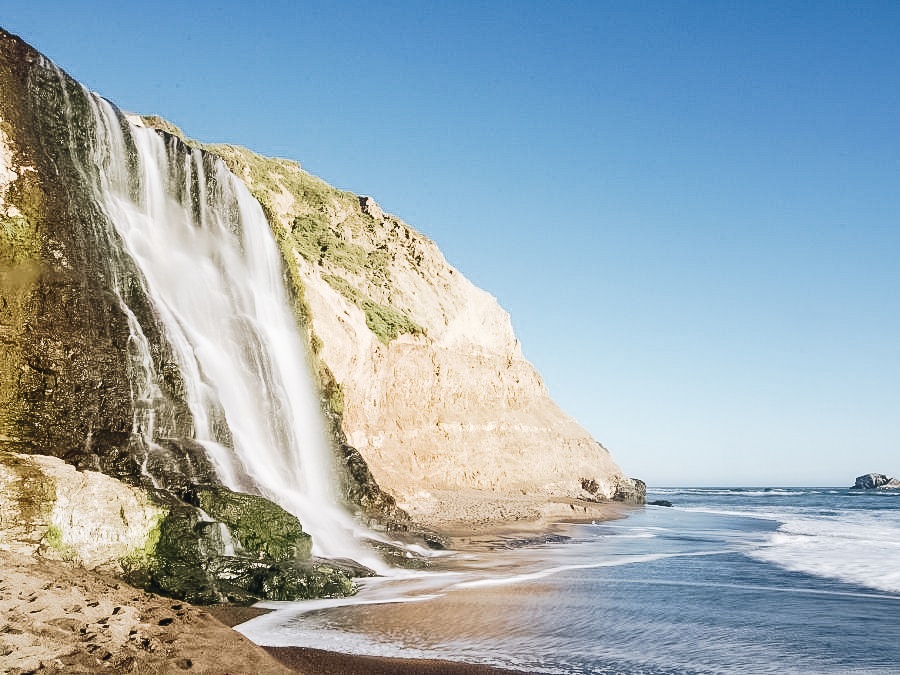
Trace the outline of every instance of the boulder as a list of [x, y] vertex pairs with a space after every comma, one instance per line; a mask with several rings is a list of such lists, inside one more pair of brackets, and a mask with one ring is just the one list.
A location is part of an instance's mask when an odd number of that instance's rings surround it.
[[644, 481], [636, 478], [619, 477], [612, 500], [632, 504], [640, 505], [645, 504], [646, 498], [646, 485]]
[[227, 526], [235, 541], [248, 556], [261, 559], [270, 558], [277, 562], [293, 560], [309, 560], [312, 543], [311, 536], [304, 532], [300, 523], [295, 517], [273, 502], [258, 496], [234, 492], [222, 486], [203, 486], [196, 489], [198, 505], [214, 520]]
[[655, 500], [647, 503], [648, 505], [665, 507], [673, 507], [672, 501], [664, 500]]

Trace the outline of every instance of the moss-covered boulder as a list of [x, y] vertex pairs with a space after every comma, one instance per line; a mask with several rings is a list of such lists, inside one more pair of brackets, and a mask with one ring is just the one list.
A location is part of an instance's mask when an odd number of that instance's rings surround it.
[[187, 505], [170, 505], [168, 513], [160, 523], [157, 542], [145, 564], [126, 570], [126, 579], [134, 584], [162, 594], [186, 600], [196, 604], [207, 604], [219, 602], [223, 599], [216, 579], [210, 572], [210, 562], [216, 558], [218, 551], [205, 545], [203, 528], [197, 510]]
[[198, 505], [212, 518], [226, 525], [232, 537], [241, 548], [244, 554], [261, 559], [269, 558], [275, 561], [308, 560], [311, 554], [312, 540], [295, 517], [273, 502], [258, 496], [233, 492], [221, 486], [209, 486], [197, 490]]
[[277, 505], [259, 496], [233, 492], [220, 486], [202, 486], [194, 489], [187, 497], [192, 503], [173, 501], [168, 493], [158, 494], [158, 499], [169, 500], [167, 515], [160, 522], [152, 553], [146, 560], [128, 570], [126, 576], [130, 582], [157, 592], [198, 604], [225, 602], [248, 604], [261, 600], [293, 600], [323, 597], [342, 597], [357, 592], [352, 579], [372, 572], [355, 566], [310, 559], [311, 539], [296, 518]]
[[343, 597], [354, 594], [356, 590], [347, 570], [336, 565], [332, 562], [319, 561], [303, 564], [281, 564], [269, 568], [257, 576], [258, 584], [252, 588], [262, 597], [274, 600], [281, 600]]

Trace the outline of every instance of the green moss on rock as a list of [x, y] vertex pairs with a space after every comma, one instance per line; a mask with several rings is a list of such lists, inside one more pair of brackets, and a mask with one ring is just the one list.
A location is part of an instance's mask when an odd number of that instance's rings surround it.
[[295, 517], [276, 504], [262, 497], [234, 492], [222, 487], [209, 487], [198, 492], [199, 506], [213, 518], [225, 524], [247, 554], [276, 561], [299, 560], [308, 560], [311, 552], [312, 540]]
[[352, 581], [343, 570], [326, 563], [304, 565], [284, 566], [277, 568], [270, 568], [270, 574], [260, 576], [259, 590], [267, 599], [280, 600], [345, 597], [354, 593], [355, 589]]
[[50, 549], [63, 560], [69, 562], [74, 562], [78, 560], [78, 554], [73, 548], [65, 544], [62, 531], [57, 525], [50, 524], [46, 530], [41, 542], [42, 546]]
[[120, 561], [125, 575], [140, 576], [144, 581], [138, 585], [144, 586], [146, 582], [146, 572], [153, 563], [159, 543], [161, 532], [161, 524], [165, 516], [160, 515], [148, 532], [143, 545], [134, 548]]
[[[261, 600], [290, 600], [351, 595], [356, 591], [352, 579], [365, 571], [358, 568], [325, 563], [310, 559], [311, 540], [296, 518], [265, 498], [231, 491], [224, 487], [202, 486], [189, 497], [198, 506], [174, 500], [164, 494], [157, 495], [164, 500], [167, 511], [149, 534], [146, 545], [129, 556], [122, 564], [129, 582], [159, 593], [198, 604], [226, 602], [248, 604]], [[225, 543], [229, 535], [235, 550], [231, 551]]]
[[[149, 570], [142, 570], [127, 577], [130, 581], [143, 581], [152, 590], [197, 604], [210, 604], [222, 600], [215, 579], [207, 570], [207, 552], [201, 544], [203, 531], [198, 527], [200, 520], [194, 508], [178, 506], [172, 509], [159, 525], [159, 536]], [[146, 579], [140, 578], [146, 573]]]

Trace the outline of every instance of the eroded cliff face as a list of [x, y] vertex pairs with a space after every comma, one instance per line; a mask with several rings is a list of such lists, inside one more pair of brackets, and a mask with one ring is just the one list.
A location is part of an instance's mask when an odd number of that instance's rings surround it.
[[[490, 295], [472, 284], [446, 261], [436, 245], [397, 218], [384, 213], [374, 200], [340, 191], [307, 174], [294, 162], [262, 158], [235, 146], [208, 146], [224, 157], [234, 172], [244, 179], [268, 213], [299, 294], [320, 374], [331, 387], [329, 402], [340, 414], [341, 431], [364, 458], [380, 486], [397, 497], [400, 506], [421, 521], [482, 519], [501, 501], [523, 497], [609, 499], [617, 496], [628, 501], [641, 502], [640, 487], [624, 476], [607, 451], [552, 401], [539, 375], [523, 355], [507, 314]], [[449, 498], [453, 493], [469, 495], [463, 500]]]
[[[606, 450], [553, 403], [536, 371], [523, 357], [507, 315], [490, 295], [474, 286], [446, 261], [435, 244], [367, 198], [336, 190], [289, 161], [264, 158], [235, 146], [202, 146], [183, 138], [176, 128], [157, 118], [127, 118], [110, 107], [104, 123], [132, 145], [126, 154], [135, 167], [142, 161], [134, 144], [135, 126], [154, 126], [168, 156], [170, 173], [183, 166], [199, 167], [190, 188], [172, 198], [189, 202], [202, 173], [221, 165], [216, 154], [246, 183], [265, 211], [283, 256], [299, 324], [305, 331], [326, 414], [333, 428], [343, 500], [392, 529], [410, 528], [405, 508], [421, 523], [531, 517], [535, 502], [571, 499], [641, 501], [640, 485], [624, 477]], [[109, 132], [96, 125], [97, 99], [19, 39], [0, 31], [0, 346], [0, 450], [55, 455], [80, 468], [96, 468], [148, 490], [163, 488], [189, 530], [200, 523], [195, 496], [220, 481], [206, 449], [195, 437], [199, 417], [189, 403], [183, 363], [135, 262], [124, 252], [122, 236], [97, 198], [99, 161]], [[233, 439], [219, 409], [213, 409], [212, 439], [227, 451]]]
[[[89, 245], [84, 234], [92, 229], [95, 213], [81, 200], [69, 198], [64, 176], [71, 170], [71, 161], [65, 154], [69, 147], [60, 143], [67, 125], [61, 100], [65, 90], [43, 66], [39, 56], [22, 43], [0, 34], [0, 205], [0, 446], [43, 450], [88, 465], [97, 465], [97, 451], [108, 456], [111, 448], [124, 444], [130, 431], [131, 415], [130, 392], [125, 377], [125, 348], [129, 331], [106, 290], [105, 274], [95, 246]], [[39, 124], [46, 133], [35, 131]]]
[[[232, 203], [197, 203], [218, 198], [214, 185], [235, 182], [217, 157], [167, 134], [138, 130], [158, 138], [153, 151], [166, 156], [159, 168], [140, 155], [133, 126], [107, 103], [104, 117], [100, 100], [18, 38], [0, 31], [0, 369], [0, 449], [56, 455], [81, 468], [93, 468], [142, 485], [169, 488], [180, 494], [196, 483], [216, 483], [221, 479], [209, 456], [210, 441], [226, 452], [234, 450], [232, 433], [219, 400], [198, 401], [197, 391], [207, 387], [194, 364], [173, 346], [179, 339], [165, 323], [162, 310], [120, 234], [122, 214], [110, 207], [114, 199], [137, 199], [133, 208], [152, 210], [145, 172], [159, 169], [155, 179], [174, 188], [161, 198], [169, 220], [192, 220], [186, 231], [209, 231], [202, 214], [233, 215]], [[405, 515], [375, 485], [360, 458], [348, 446], [338, 464], [343, 491], [354, 505], [364, 501], [369, 511], [402, 526]], [[108, 200], [109, 176], [128, 172], [126, 193]], [[178, 250], [188, 264], [223, 265], [220, 259], [197, 262], [191, 250]], [[234, 480], [252, 491], [255, 480], [240, 474]], [[217, 319], [227, 328], [242, 319], [223, 314]], [[228, 226], [239, 232], [245, 224], [238, 220]]]

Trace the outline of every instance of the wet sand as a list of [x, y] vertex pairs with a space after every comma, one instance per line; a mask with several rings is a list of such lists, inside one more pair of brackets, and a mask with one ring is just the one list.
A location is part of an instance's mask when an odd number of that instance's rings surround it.
[[[450, 661], [359, 656], [309, 648], [289, 647], [262, 647], [265, 651], [291, 670], [302, 673], [315, 673], [319, 675], [387, 675], [391, 674], [454, 675], [521, 675], [520, 672]], [[254, 607], [223, 606], [210, 607], [210, 613], [227, 626], [235, 626], [271, 610]]]
[[406, 675], [522, 675], [521, 671], [511, 671], [470, 664], [449, 661], [358, 656], [305, 648], [283, 647], [265, 647], [266, 651], [287, 666], [301, 672], [323, 675]]

